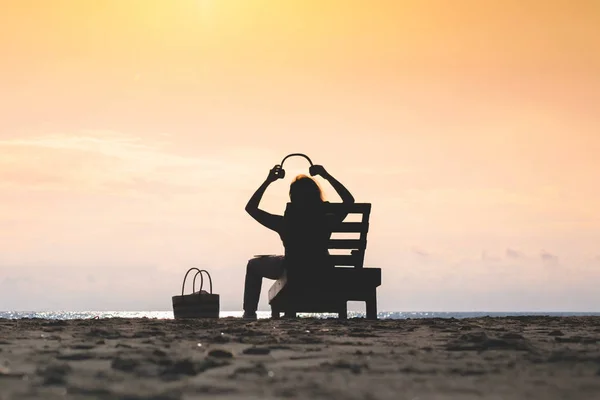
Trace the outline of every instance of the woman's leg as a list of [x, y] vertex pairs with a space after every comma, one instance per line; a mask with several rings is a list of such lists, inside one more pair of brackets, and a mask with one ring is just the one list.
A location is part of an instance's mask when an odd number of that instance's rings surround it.
[[283, 256], [263, 256], [250, 259], [247, 266], [245, 281], [244, 300], [244, 316], [251, 316], [255, 315], [257, 309], [261, 291], [262, 282], [262, 278], [277, 279], [283, 274]]

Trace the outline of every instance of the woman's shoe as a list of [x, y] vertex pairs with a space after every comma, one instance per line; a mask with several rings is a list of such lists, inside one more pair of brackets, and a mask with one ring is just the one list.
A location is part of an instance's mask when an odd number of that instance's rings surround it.
[[241, 318], [245, 319], [249, 319], [256, 320], [257, 318], [257, 316], [256, 312], [244, 312], [243, 317]]

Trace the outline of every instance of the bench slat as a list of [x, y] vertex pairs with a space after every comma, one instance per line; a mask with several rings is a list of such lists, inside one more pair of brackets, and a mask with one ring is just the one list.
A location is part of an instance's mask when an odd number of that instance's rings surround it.
[[367, 233], [369, 228], [369, 224], [360, 222], [343, 222], [332, 227], [332, 232], [345, 233]]
[[327, 212], [338, 213], [361, 213], [366, 214], [370, 213], [371, 209], [371, 203], [327, 203], [326, 208]]
[[335, 266], [356, 266], [357, 262], [359, 261], [355, 255], [330, 255], [329, 258]]
[[328, 249], [365, 249], [366, 245], [366, 240], [356, 239], [329, 239]]

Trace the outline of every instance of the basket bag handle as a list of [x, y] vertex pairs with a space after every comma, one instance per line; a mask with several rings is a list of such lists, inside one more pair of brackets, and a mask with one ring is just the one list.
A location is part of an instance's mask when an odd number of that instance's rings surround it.
[[186, 280], [189, 273], [194, 270], [197, 271], [193, 279], [193, 286], [192, 293], [196, 292], [195, 291], [195, 282], [198, 275], [200, 275], [201, 281], [199, 290], [201, 291], [203, 286], [204, 281], [203, 277], [202, 272], [206, 273], [207, 277], [208, 277], [209, 281], [210, 294], [212, 294], [212, 280], [210, 274], [205, 270], [201, 270], [197, 268], [193, 267], [192, 267], [185, 274], [182, 286], [182, 297], [184, 294], [184, 292]]

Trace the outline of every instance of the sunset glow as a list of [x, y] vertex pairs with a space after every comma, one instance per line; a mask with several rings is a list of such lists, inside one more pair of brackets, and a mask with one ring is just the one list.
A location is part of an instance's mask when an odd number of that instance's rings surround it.
[[[168, 309], [187, 267], [200, 265], [211, 271], [225, 311], [240, 309], [246, 260], [253, 255], [282, 253], [280, 240], [244, 214], [244, 204], [272, 167], [290, 152], [304, 152], [343, 182], [359, 201], [374, 203], [366, 264], [383, 268], [383, 284], [380, 289], [380, 310], [542, 310], [597, 311], [600, 306], [600, 111], [600, 1], [432, 1], [106, 0], [101, 2], [24, 0], [5, 3], [0, 14], [0, 111], [0, 310], [62, 309]], [[284, 208], [290, 179], [307, 168], [305, 160], [290, 159], [287, 182], [276, 182], [262, 205], [279, 214]], [[334, 201], [333, 190], [323, 183], [327, 195]]]

